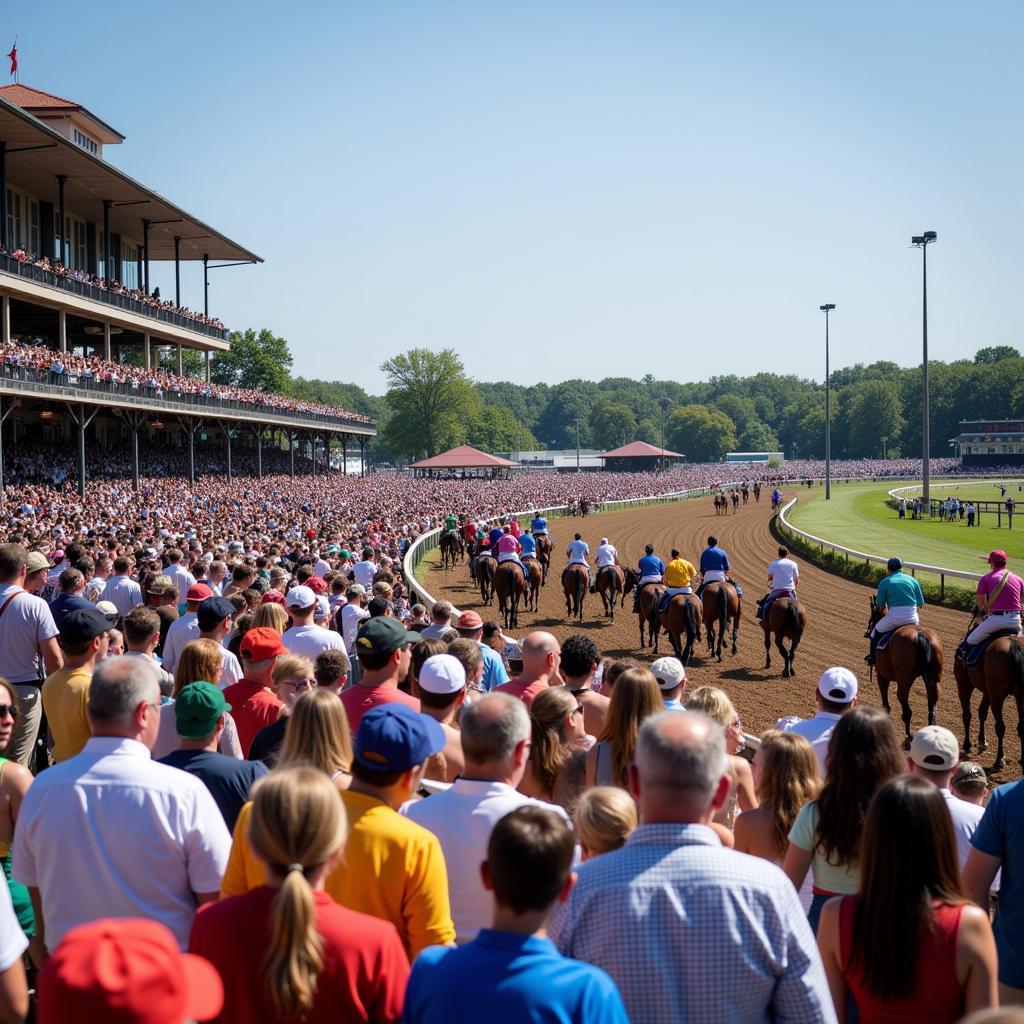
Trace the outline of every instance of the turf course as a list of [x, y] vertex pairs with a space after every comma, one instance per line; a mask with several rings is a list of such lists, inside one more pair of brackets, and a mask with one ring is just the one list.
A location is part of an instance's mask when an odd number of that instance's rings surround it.
[[[824, 501], [824, 487], [799, 491], [799, 502], [788, 517], [794, 526], [827, 540], [864, 552], [883, 556], [898, 555], [905, 560], [977, 573], [987, 571], [983, 558], [991, 550], [1001, 548], [1007, 552], [1011, 565], [1024, 563], [1024, 514], [1014, 516], [1014, 530], [1007, 529], [1005, 516], [1002, 528], [996, 528], [994, 516], [984, 516], [981, 526], [967, 528], [966, 521], [948, 523], [925, 519], [917, 521], [898, 519], [897, 512], [886, 504], [888, 490], [898, 486], [907, 486], [906, 482], [882, 483], [833, 484], [831, 501]], [[939, 480], [932, 483], [932, 497], [941, 498], [954, 494], [962, 500], [999, 500], [999, 491], [989, 482], [960, 487]], [[1015, 482], [1006, 490], [1017, 502], [1022, 499]]]

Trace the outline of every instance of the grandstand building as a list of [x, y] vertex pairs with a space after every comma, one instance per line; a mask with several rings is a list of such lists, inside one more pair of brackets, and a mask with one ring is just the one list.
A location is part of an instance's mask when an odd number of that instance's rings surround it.
[[[79, 448], [79, 488], [84, 489], [86, 445], [131, 443], [137, 486], [139, 434], [150, 443], [188, 450], [189, 476], [194, 476], [194, 443], [213, 434], [222, 439], [225, 471], [230, 476], [233, 438], [253, 448], [262, 474], [262, 449], [267, 439], [292, 451], [301, 444], [328, 469], [335, 461], [332, 450], [358, 448], [361, 456], [376, 428], [367, 417], [210, 384], [210, 354], [229, 350], [229, 332], [209, 309], [209, 269], [262, 262], [261, 258], [118, 169], [105, 159], [105, 148], [123, 143], [125, 136], [80, 104], [19, 84], [0, 87], [0, 489], [3, 485], [3, 446], [26, 437]], [[161, 296], [149, 286], [152, 261], [174, 261], [175, 295]], [[181, 261], [203, 262], [203, 296], [181, 295]]]
[[974, 421], [960, 421], [960, 433], [949, 441], [964, 465], [989, 466], [1024, 465], [1024, 420], [978, 420]]

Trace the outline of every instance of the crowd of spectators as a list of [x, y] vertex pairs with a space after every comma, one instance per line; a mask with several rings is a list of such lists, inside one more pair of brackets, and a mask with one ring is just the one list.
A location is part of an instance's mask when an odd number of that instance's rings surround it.
[[160, 369], [147, 369], [124, 363], [105, 360], [97, 355], [81, 355], [71, 352], [57, 352], [44, 346], [27, 345], [13, 341], [6, 345], [0, 345], [0, 363], [4, 375], [18, 379], [29, 379], [56, 385], [73, 385], [153, 398], [183, 401], [231, 402], [254, 410], [322, 415], [367, 425], [373, 422], [369, 417], [328, 405], [270, 393], [257, 389], [218, 384]]
[[154, 309], [166, 311], [222, 331], [226, 327], [219, 318], [194, 311], [186, 307], [175, 305], [171, 300], [162, 300], [158, 288], [152, 293], [146, 293], [144, 289], [127, 287], [117, 280], [110, 280], [82, 269], [66, 267], [61, 261], [44, 256], [33, 256], [20, 246], [10, 253], [0, 242], [0, 254], [9, 256], [18, 262], [30, 265], [50, 274], [59, 279], [72, 280], [143, 304]]

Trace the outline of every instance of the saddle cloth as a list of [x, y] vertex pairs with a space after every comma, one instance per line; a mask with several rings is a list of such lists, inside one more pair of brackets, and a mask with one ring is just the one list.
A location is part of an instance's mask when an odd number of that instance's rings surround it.
[[876, 652], [882, 652], [887, 650], [897, 629], [901, 627], [895, 628], [879, 635], [876, 647]]
[[972, 646], [964, 642], [958, 651], [968, 668], [972, 668], [980, 664], [989, 645], [996, 639], [1009, 636], [1013, 637], [1017, 636], [1016, 628], [997, 632], [983, 639], [981, 643]]
[[766, 596], [763, 603], [759, 603], [757, 615], [758, 619], [762, 620], [766, 619], [769, 611], [773, 603], [780, 598], [796, 598], [796, 593], [792, 590], [785, 590], [772, 596]]

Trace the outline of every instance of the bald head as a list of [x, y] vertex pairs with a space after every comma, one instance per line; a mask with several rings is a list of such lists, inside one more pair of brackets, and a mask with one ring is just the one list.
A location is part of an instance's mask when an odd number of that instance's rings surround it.
[[558, 640], [553, 634], [545, 631], [536, 631], [527, 635], [522, 642], [523, 677], [535, 679], [557, 675], [561, 647]]
[[460, 717], [460, 739], [467, 764], [503, 766], [514, 758], [517, 748], [529, 740], [531, 729], [529, 716], [522, 701], [506, 694], [490, 693], [464, 705]]
[[638, 737], [636, 759], [636, 772], [643, 803], [653, 800], [663, 807], [678, 807], [677, 821], [700, 820], [709, 810], [727, 770], [727, 762], [724, 733], [721, 727], [701, 713], [669, 711], [652, 716], [642, 724]]

